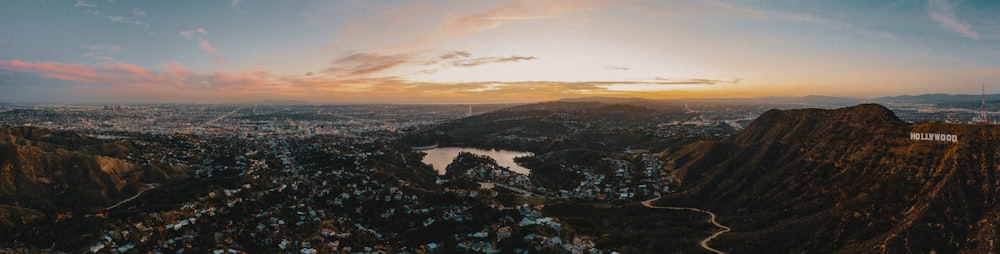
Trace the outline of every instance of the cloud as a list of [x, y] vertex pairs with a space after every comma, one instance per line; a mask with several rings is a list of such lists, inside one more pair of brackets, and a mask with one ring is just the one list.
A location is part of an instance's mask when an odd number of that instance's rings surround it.
[[509, 84], [495, 83], [488, 83], [490, 84], [486, 84], [483, 86], [478, 88], [474, 88], [462, 90], [462, 91], [469, 92], [476, 92], [493, 91], [502, 89], [502, 88], [510, 86]]
[[[106, 16], [110, 21], [114, 22], [144, 26], [146, 30], [149, 28], [149, 24], [145, 22], [136, 19], [147, 15], [143, 10], [137, 8], [133, 8], [131, 12], [131, 17], [122, 16], [114, 15], [110, 15]], [[89, 13], [98, 17], [99, 13], [98, 12], [89, 10], [85, 10]]]
[[[221, 63], [225, 63], [226, 59], [217, 53], [216, 48], [212, 45], [210, 41], [206, 39], [198, 39], [198, 45], [201, 50], [208, 53], [212, 56], [214, 61]], [[197, 29], [181, 31], [178, 34], [183, 37], [190, 39], [194, 39], [198, 34], [207, 35], [207, 31], [203, 28], [197, 28]]]
[[956, 18], [952, 5], [946, 0], [929, 0], [927, 7], [928, 15], [942, 26], [965, 37], [972, 39], [979, 39], [979, 33], [972, 30], [968, 24], [963, 23]]
[[124, 71], [132, 75], [133, 75], [149, 79], [151, 77], [150, 72], [138, 66], [122, 63], [115, 63], [106, 65], [107, 69], [112, 70], [117, 70]]
[[719, 9], [726, 11], [728, 13], [737, 14], [737, 16], [749, 17], [755, 20], [771, 22], [776, 21], [786, 21], [823, 26], [829, 29], [847, 31], [861, 36], [889, 39], [896, 39], [893, 33], [882, 31], [876, 31], [848, 22], [832, 19], [824, 18], [806, 14], [763, 10], [747, 7], [711, 0], [704, 0], [704, 2]]
[[449, 60], [457, 58], [467, 58], [471, 56], [471, 53], [470, 53], [466, 51], [455, 51], [453, 52], [447, 53], [440, 56], [439, 58], [443, 60]]
[[85, 3], [87, 2], [84, 0], [77, 0], [77, 1], [74, 6], [77, 7], [91, 8], [95, 8], [97, 6], [94, 4]]
[[207, 35], [207, 33], [205, 29], [201, 28], [196, 28], [198, 29], [184, 31], [180, 31], [179, 34], [181, 36], [187, 38], [193, 38], [194, 35], [198, 33], [202, 34], [203, 35]]
[[96, 44], [84, 47], [90, 51], [84, 54], [84, 56], [92, 58], [103, 61], [109, 62], [114, 60], [113, 56], [120, 52], [121, 50], [120, 46], [115, 45], [110, 45]]
[[611, 70], [624, 71], [629, 71], [630, 69], [630, 67], [628, 66], [606, 66], [603, 68]]
[[722, 2], [710, 0], [705, 0], [705, 2], [709, 4], [729, 11], [748, 16], [752, 17], [759, 20], [769, 20], [771, 19], [770, 15], [762, 11], [756, 9], [744, 7]]
[[522, 0], [452, 19], [446, 22], [446, 33], [453, 35], [461, 35], [467, 33], [494, 29], [510, 22], [542, 20], [548, 20], [557, 18], [558, 16], [567, 12], [575, 11], [590, 7], [592, 4], [579, 1], [568, 1], [564, 0], [548, 1], [530, 1]]
[[325, 72], [343, 75], [368, 75], [378, 73], [401, 65], [410, 61], [411, 57], [408, 55], [383, 55], [375, 53], [355, 53], [335, 60], [331, 63], [335, 66], [328, 69]]
[[231, 8], [236, 9], [238, 9], [240, 4], [241, 4], [242, 0], [232, 0], [231, 3]]
[[0, 69], [13, 71], [39, 73], [40, 75], [47, 76], [68, 78], [70, 77], [87, 81], [92, 81], [100, 75], [93, 69], [85, 65], [48, 62], [34, 63], [26, 62], [14, 59], [14, 60], [0, 61]]
[[492, 63], [496, 63], [515, 62], [533, 60], [537, 58], [530, 56], [512, 56], [508, 57], [482, 57], [478, 58], [457, 60], [450, 63], [452, 66], [461, 67], [473, 67]]
[[216, 53], [216, 49], [210, 44], [210, 42], [204, 39], [200, 39], [199, 41], [199, 45], [202, 50], [210, 54], [214, 54], [213, 55]]
[[168, 70], [165, 72], [173, 76], [180, 77], [187, 77], [192, 76], [192, 73], [185, 67], [184, 67], [182, 63], [176, 62], [169, 62], [160, 65]]
[[[91, 65], [72, 64], [49, 62], [28, 62], [17, 60], [0, 61], [0, 70], [33, 73], [43, 78], [79, 82], [67, 89], [86, 87], [100, 99], [112, 94], [119, 98], [171, 102], [245, 102], [268, 99], [297, 99], [324, 102], [353, 102], [362, 103], [385, 102], [429, 103], [496, 102], [525, 102], [584, 96], [672, 96], [696, 86], [731, 85], [739, 83], [740, 78], [729, 81], [713, 79], [680, 79], [660, 78], [638, 81], [590, 81], [574, 82], [552, 81], [486, 81], [449, 83], [412, 81], [395, 76], [376, 77], [354, 76], [350, 74], [376, 74], [411, 61], [411, 57], [406, 55], [387, 55], [358, 53], [345, 56], [331, 62], [344, 68], [335, 70], [337, 75], [318, 73], [311, 75], [277, 75], [265, 69], [255, 69], [235, 72], [217, 71], [205, 73], [193, 73], [180, 62], [171, 62], [160, 64], [160, 68], [152, 69], [121, 62]], [[75, 92], [73, 96], [85, 96]]]

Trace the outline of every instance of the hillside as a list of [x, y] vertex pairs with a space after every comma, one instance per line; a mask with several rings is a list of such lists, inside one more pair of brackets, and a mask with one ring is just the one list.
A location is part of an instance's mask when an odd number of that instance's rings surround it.
[[[1000, 127], [992, 126], [931, 123], [908, 124], [900, 120], [889, 110], [879, 105], [868, 104], [834, 110], [809, 109], [766, 112], [741, 132], [722, 141], [696, 143], [668, 156], [668, 169], [674, 170], [682, 183], [682, 191], [670, 197], [666, 203], [681, 204], [712, 210], [721, 216], [721, 222], [734, 230], [713, 242], [713, 246], [736, 253], [785, 252], [798, 250], [812, 252], [955, 252], [994, 253], [999, 250], [991, 243], [996, 239], [1000, 212], [997, 205], [999, 154], [995, 148], [1000, 144]], [[910, 140], [910, 132], [956, 134], [959, 142], [923, 141]]]
[[686, 118], [677, 108], [673, 111], [654, 110], [645, 107], [622, 104], [607, 104], [599, 102], [549, 102], [517, 106], [460, 119], [437, 126], [432, 130], [408, 137], [405, 142], [415, 145], [427, 145], [436, 143], [442, 146], [475, 146], [485, 148], [502, 148], [538, 152], [587, 147], [603, 150], [621, 150], [631, 145], [648, 143], [657, 124]]
[[108, 141], [84, 137], [72, 132], [58, 131], [29, 127], [0, 128], [0, 228], [9, 229], [30, 224], [33, 220], [46, 216], [53, 216], [59, 213], [92, 214], [120, 200], [130, 197], [145, 188], [143, 171], [145, 167], [112, 156], [130, 153], [130, 145], [119, 141]]

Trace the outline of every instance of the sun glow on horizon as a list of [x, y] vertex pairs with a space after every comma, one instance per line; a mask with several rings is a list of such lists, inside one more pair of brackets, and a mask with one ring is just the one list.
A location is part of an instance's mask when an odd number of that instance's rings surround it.
[[[1000, 33], [989, 24], [1000, 24], [1000, 17], [982, 14], [1000, 10], [996, 3], [909, 2], [901, 4], [823, 2], [794, 5], [716, 1], [649, 2], [633, 1], [508, 0], [431, 5], [423, 2], [349, 2], [299, 1], [292, 3], [245, 1], [236, 9], [224, 4], [97, 2], [79, 5], [52, 2], [12, 1], [12, 8], [0, 9], [0, 20], [12, 25], [0, 27], [0, 102], [232, 102], [284, 99], [327, 103], [532, 101], [583, 96], [632, 96], [653, 98], [787, 96], [819, 95], [872, 97], [913, 93], [976, 93], [976, 86], [954, 88], [956, 84], [996, 83], [1000, 78], [1000, 61], [993, 47], [1000, 39]], [[210, 19], [183, 11], [192, 8], [214, 10]]]

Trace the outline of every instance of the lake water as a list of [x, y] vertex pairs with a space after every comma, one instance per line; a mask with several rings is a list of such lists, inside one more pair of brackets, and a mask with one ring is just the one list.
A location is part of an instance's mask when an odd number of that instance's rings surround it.
[[427, 154], [421, 162], [432, 165], [441, 175], [445, 174], [446, 168], [457, 156], [461, 152], [469, 152], [475, 154], [488, 156], [495, 160], [499, 166], [507, 167], [512, 171], [527, 175], [531, 171], [514, 163], [514, 157], [533, 156], [531, 152], [523, 152], [504, 150], [487, 150], [474, 148], [454, 147], [441, 147], [421, 151]]

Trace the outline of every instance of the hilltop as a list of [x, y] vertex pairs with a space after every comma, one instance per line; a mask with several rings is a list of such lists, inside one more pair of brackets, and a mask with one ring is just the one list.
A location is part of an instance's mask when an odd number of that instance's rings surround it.
[[[675, 170], [684, 191], [669, 197], [672, 202], [712, 210], [720, 215], [722, 223], [734, 229], [712, 244], [737, 253], [802, 251], [839, 252], [998, 252], [990, 243], [996, 236], [996, 227], [1000, 213], [997, 204], [998, 183], [995, 170], [1000, 167], [1000, 153], [992, 148], [1000, 145], [1000, 126], [958, 125], [931, 122], [911, 124], [902, 121], [886, 108], [873, 103], [832, 110], [810, 109], [768, 111], [739, 133], [721, 141], [698, 142], [667, 156], [668, 168]], [[958, 143], [910, 140], [909, 132], [955, 134], [960, 138]]]
[[583, 147], [605, 150], [622, 150], [631, 145], [640, 144], [649, 142], [656, 125], [687, 118], [679, 108], [667, 110], [656, 110], [645, 107], [627, 104], [610, 104], [592, 101], [572, 102], [558, 101], [515, 106], [444, 123], [422, 133], [408, 137], [405, 142], [416, 145], [438, 144], [442, 146], [474, 146], [484, 148], [502, 148], [525, 151], [540, 152]]

